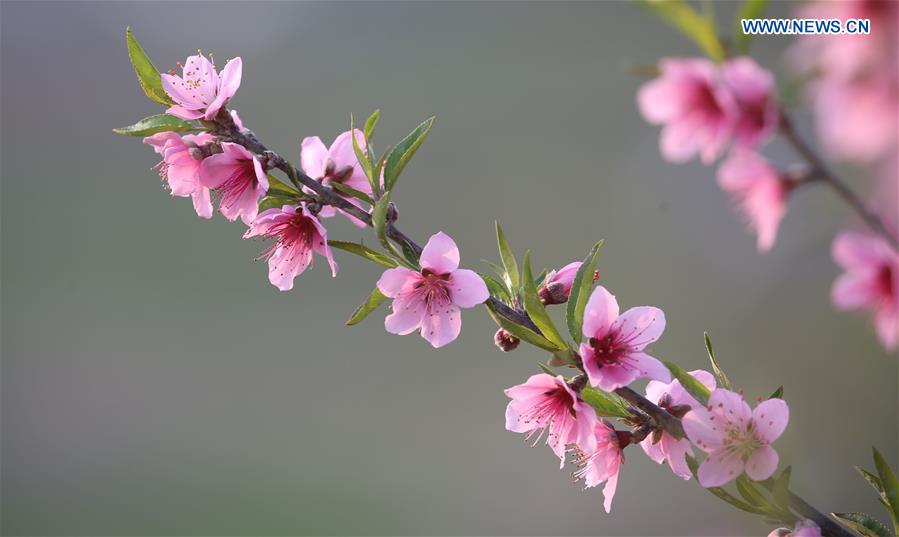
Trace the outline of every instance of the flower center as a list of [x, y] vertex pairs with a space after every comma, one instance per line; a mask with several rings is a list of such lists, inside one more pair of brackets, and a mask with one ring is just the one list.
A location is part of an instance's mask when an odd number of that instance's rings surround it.
[[593, 348], [597, 362], [601, 365], [613, 365], [618, 363], [621, 357], [626, 355], [627, 347], [621, 343], [617, 341], [616, 334], [611, 333], [600, 339], [594, 338], [589, 338], [589, 345]]
[[877, 286], [882, 296], [891, 297], [894, 292], [894, 280], [895, 276], [892, 267], [885, 263], [879, 270], [877, 280]]

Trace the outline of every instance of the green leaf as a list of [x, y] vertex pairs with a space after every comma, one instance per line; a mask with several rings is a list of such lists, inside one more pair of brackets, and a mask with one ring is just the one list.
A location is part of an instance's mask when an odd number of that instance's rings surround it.
[[886, 497], [882, 482], [879, 477], [873, 474], [858, 466], [855, 466], [856, 471], [872, 486], [878, 494], [883, 498], [884, 502], [886, 501]]
[[174, 103], [168, 95], [167, 95], [162, 86], [160, 73], [146, 54], [132, 34], [130, 27], [126, 27], [126, 44], [129, 58], [136, 74], [139, 82], [146, 95], [152, 100], [163, 105], [170, 105]]
[[378, 121], [380, 116], [380, 110], [376, 109], [369, 117], [366, 121], [363, 130], [365, 139], [367, 144], [368, 144], [372, 137], [373, 132]]
[[875, 464], [886, 499], [887, 504], [887, 509], [894, 526], [894, 530], [899, 536], [899, 481], [890, 466], [877, 449], [873, 447], [873, 452]]
[[371, 313], [379, 307], [387, 298], [387, 297], [383, 295], [377, 287], [376, 287], [369, 296], [354, 312], [350, 318], [346, 322], [347, 325], [353, 325], [357, 324], [366, 318]]
[[593, 277], [599, 258], [599, 253], [604, 242], [600, 240], [593, 247], [576, 273], [568, 299], [566, 309], [567, 323], [570, 335], [576, 343], [582, 340], [582, 327], [585, 308], [590, 295], [590, 291], [593, 285]]
[[681, 384], [687, 392], [703, 405], [707, 405], [711, 391], [704, 385], [686, 371], [675, 364], [670, 362], [664, 362], [672, 374]]
[[784, 391], [784, 387], [781, 385], [774, 391], [768, 399], [782, 399], [783, 397]]
[[555, 345], [543, 336], [504, 317], [495, 310], [492, 304], [488, 301], [485, 305], [490, 315], [498, 325], [516, 337], [537, 347], [554, 353], [559, 350]]
[[554, 325], [544, 306], [538, 296], [530, 264], [530, 253], [526, 252], [524, 259], [524, 265], [523, 269], [522, 280], [524, 295], [524, 304], [527, 312], [531, 319], [547, 339], [557, 346], [559, 351], [569, 347]]
[[157, 133], [170, 131], [173, 132], [184, 132], [202, 130], [195, 124], [167, 114], [159, 114], [147, 117], [130, 126], [119, 128], [114, 128], [113, 132], [122, 135], [141, 137], [150, 136]]
[[704, 332], [704, 339], [707, 353], [711, 363], [713, 371], [717, 379], [718, 385], [719, 386], [730, 390], [731, 386], [729, 380], [718, 364], [708, 332]]
[[738, 491], [744, 500], [755, 507], [767, 513], [772, 513], [772, 507], [765, 497], [758, 490], [750, 479], [744, 473], [736, 479], [735, 483]]
[[[373, 193], [377, 193], [379, 191], [378, 178], [373, 173], [372, 164], [367, 154], [362, 149], [355, 135], [351, 136], [354, 153], [358, 162], [362, 167], [365, 174], [368, 179]], [[355, 130], [353, 113], [351, 115], [351, 121], [350, 130], [351, 132]], [[368, 146], [367, 139], [366, 141], [366, 146]]]
[[267, 174], [267, 178], [269, 182], [269, 187], [267, 194], [272, 195], [276, 195], [284, 197], [305, 198], [305, 194], [284, 182], [283, 180], [271, 174]]
[[391, 150], [386, 160], [384, 175], [385, 186], [386, 190], [391, 190], [395, 184], [401, 173], [427, 136], [437, 118], [433, 116], [423, 122], [410, 133]]
[[774, 483], [772, 491], [772, 496], [777, 506], [785, 511], [789, 512], [790, 506], [790, 494], [789, 485], [791, 474], [791, 467], [789, 466], [783, 470]]
[[558, 375], [558, 373], [553, 370], [548, 366], [545, 364], [541, 362], [537, 362], [538, 367], [543, 371], [543, 373], [550, 375], [554, 377]]
[[511, 301], [511, 298], [505, 286], [495, 278], [486, 274], [480, 274], [481, 277], [485, 282], [491, 295], [499, 298], [507, 303]]
[[504, 268], [497, 265], [496, 264], [484, 259], [480, 260], [493, 270], [501, 282], [506, 288], [510, 296], [518, 293], [515, 293], [516, 289], [513, 289], [507, 272]]
[[372, 218], [373, 226], [378, 238], [382, 245], [387, 251], [396, 252], [387, 235], [387, 216], [390, 200], [390, 193], [388, 190], [375, 205], [372, 211]]
[[505, 276], [508, 280], [510, 291], [517, 289], [520, 284], [520, 280], [518, 268], [516, 260], [513, 254], [503, 231], [498, 221], [495, 224], [498, 247], [499, 252], [502, 263], [505, 270]]
[[[729, 493], [724, 489], [719, 487], [706, 488], [706, 490], [723, 501], [739, 509], [753, 514], [766, 515], [764, 511], [740, 500]], [[698, 479], [698, 472], [699, 462], [693, 457], [686, 454], [686, 461], [695, 479]]]
[[892, 537], [888, 528], [878, 520], [866, 514], [857, 512], [848, 512], [846, 513], [832, 513], [832, 515], [838, 519], [844, 524], [864, 537]]
[[702, 51], [712, 59], [718, 62], [723, 61], [726, 55], [724, 47], [718, 37], [715, 28], [714, 20], [699, 13], [683, 0], [641, 0], [639, 4], [676, 29], [697, 44]]
[[329, 246], [348, 252], [352, 253], [386, 267], [391, 268], [398, 266], [398, 263], [390, 257], [358, 243], [332, 240], [328, 241]]
[[258, 210], [260, 213], [266, 210], [274, 208], [280, 208], [286, 205], [291, 205], [296, 204], [299, 200], [296, 198], [288, 197], [277, 195], [267, 195], [260, 200], [258, 206]]
[[582, 399], [593, 407], [596, 411], [597, 415], [605, 417], [627, 418], [632, 416], [627, 402], [618, 395], [611, 392], [607, 392], [588, 386], [582, 388], [580, 395]]
[[736, 51], [740, 54], [745, 54], [749, 47], [753, 34], [743, 34], [741, 19], [754, 19], [761, 18], [768, 4], [768, 0], [746, 0], [740, 10], [735, 21], [735, 32], [734, 39]]
[[335, 182], [328, 183], [334, 189], [342, 193], [360, 200], [371, 205], [375, 203], [369, 195], [363, 192], [343, 184]]

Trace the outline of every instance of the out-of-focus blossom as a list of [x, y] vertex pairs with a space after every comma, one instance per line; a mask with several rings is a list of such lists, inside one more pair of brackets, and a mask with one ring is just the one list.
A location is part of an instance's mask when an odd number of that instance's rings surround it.
[[266, 210], [258, 215], [244, 235], [244, 238], [260, 237], [275, 240], [258, 258], [268, 260], [270, 282], [281, 291], [292, 290], [295, 277], [301, 274], [309, 267], [313, 265], [313, 252], [325, 257], [332, 271], [332, 276], [336, 276], [337, 267], [327, 240], [327, 232], [314, 215], [310, 213], [305, 204], [301, 204], [301, 211], [291, 205]]
[[833, 305], [842, 310], [864, 309], [872, 313], [877, 334], [884, 347], [891, 351], [896, 349], [899, 342], [899, 255], [882, 238], [866, 233], [846, 231], [839, 234], [835, 239], [832, 246], [832, 255], [836, 263], [846, 271], [834, 283], [831, 294]]
[[216, 190], [219, 201], [219, 210], [227, 219], [234, 221], [239, 215], [245, 224], [251, 225], [258, 213], [258, 202], [265, 194], [269, 187], [268, 179], [261, 163], [254, 155], [242, 146], [234, 143], [224, 142], [220, 145], [223, 152], [209, 156], [202, 161], [199, 174], [200, 183], [207, 188]]
[[162, 86], [171, 99], [176, 103], [166, 111], [170, 114], [186, 120], [202, 119], [212, 120], [224, 105], [234, 96], [240, 85], [242, 73], [242, 62], [240, 57], [229, 60], [219, 75], [215, 67], [203, 54], [188, 57], [182, 69], [182, 76], [165, 73], [161, 74]]
[[670, 372], [660, 361], [644, 352], [645, 348], [660, 337], [665, 327], [665, 314], [658, 308], [646, 306], [631, 308], [619, 316], [619, 306], [615, 297], [602, 286], [597, 286], [586, 305], [582, 331], [587, 341], [580, 345], [580, 352], [590, 384], [603, 390], [610, 391], [629, 384], [640, 377], [666, 382], [670, 381]]
[[596, 422], [594, 429], [594, 439], [595, 445], [592, 449], [575, 443], [572, 447], [575, 459], [575, 463], [579, 468], [571, 475], [577, 480], [583, 480], [586, 488], [594, 487], [605, 482], [603, 490], [605, 512], [610, 513], [613, 499], [617, 489], [617, 485], [620, 469], [624, 462], [623, 447], [620, 442], [618, 434], [612, 426], [601, 420]]
[[768, 251], [774, 245], [779, 225], [787, 210], [787, 198], [793, 183], [781, 179], [777, 171], [759, 154], [746, 150], [736, 150], [719, 166], [717, 177], [719, 186], [730, 195], [737, 209], [746, 219], [751, 228], [755, 230], [757, 237], [757, 247], [759, 251]]
[[489, 291], [480, 276], [473, 271], [459, 268], [460, 254], [455, 242], [443, 232], [438, 232], [429, 239], [420, 256], [421, 272], [399, 267], [386, 270], [377, 283], [378, 289], [386, 296], [394, 299], [392, 306], [393, 313], [385, 318], [385, 328], [390, 333], [404, 335], [420, 330], [420, 335], [436, 348], [441, 347], [457, 338], [461, 330], [461, 308], [471, 308], [489, 299]]
[[190, 153], [190, 149], [213, 141], [214, 137], [206, 133], [181, 136], [173, 132], [161, 132], [143, 139], [143, 143], [150, 145], [164, 158], [157, 166], [162, 177], [166, 182], [173, 196], [186, 197], [191, 196], [196, 213], [203, 218], [212, 218], [212, 207], [209, 189], [201, 185], [199, 179], [199, 170], [202, 162], [194, 158]]
[[569, 297], [576, 274], [582, 264], [579, 260], [568, 264], [557, 271], [553, 270], [547, 273], [545, 278], [538, 290], [538, 294], [542, 302], [548, 305], [565, 303]]
[[[354, 133], [361, 149], [365, 151], [366, 143], [363, 134], [359, 129], [340, 134], [328, 149], [319, 137], [306, 137], [301, 144], [301, 166], [306, 174], [326, 185], [338, 183], [370, 195], [371, 191], [371, 186], [355, 154], [352, 141], [352, 137]], [[363, 208], [360, 201], [335, 189], [337, 194], [358, 207]], [[319, 214], [323, 217], [332, 217], [338, 210], [330, 206], [325, 206]], [[363, 228], [367, 225], [360, 220], [341, 210], [357, 227]]]
[[659, 61], [660, 76], [644, 84], [638, 91], [637, 102], [640, 111], [647, 122], [663, 125], [660, 140], [660, 150], [665, 159], [675, 162], [685, 162], [698, 153], [705, 164], [711, 163], [721, 154], [733, 134], [739, 114], [739, 108], [731, 92], [722, 84], [718, 67], [708, 59], [682, 59], [668, 58]]
[[789, 410], [785, 400], [774, 398], [763, 401], [752, 411], [740, 394], [719, 387], [711, 394], [707, 407], [694, 407], [682, 419], [683, 428], [691, 442], [707, 454], [698, 470], [698, 481], [705, 488], [722, 486], [745, 472], [752, 479], [758, 481], [769, 478], [776, 470], [779, 460], [778, 454], [771, 445], [785, 431], [789, 418]]
[[580, 398], [568, 385], [562, 376], [553, 376], [542, 373], [533, 375], [524, 383], [505, 390], [505, 394], [512, 399], [507, 406], [505, 415], [506, 429], [513, 432], [528, 434], [527, 438], [537, 444], [545, 434], [547, 444], [560, 459], [560, 467], [564, 466], [567, 445], [575, 444], [588, 453], [595, 453], [597, 439], [594, 433], [597, 417], [594, 409]]
[[722, 82], [734, 97], [739, 111], [734, 129], [734, 145], [746, 148], [756, 147], [771, 137], [778, 127], [779, 117], [778, 106], [775, 97], [775, 77], [768, 71], [762, 68], [750, 57], [739, 57], [727, 61], [722, 68]]
[[798, 522], [792, 530], [788, 528], [778, 528], [769, 533], [768, 537], [822, 537], [820, 529], [816, 523], [807, 519], [805, 519]]
[[[662, 432], [660, 436], [656, 437], [650, 435], [641, 442], [641, 446], [649, 458], [660, 464], [666, 461], [673, 472], [687, 481], [692, 477], [692, 473], [686, 461], [686, 454], [692, 455], [693, 451], [689, 440], [685, 438], [678, 439], [666, 432]], [[701, 406], [682, 386], [678, 379], [674, 379], [670, 384], [652, 380], [646, 385], [646, 398], [677, 417], [682, 416], [691, 409]], [[716, 383], [712, 374], [703, 370], [694, 370], [689, 373], [712, 392], [716, 387]]]

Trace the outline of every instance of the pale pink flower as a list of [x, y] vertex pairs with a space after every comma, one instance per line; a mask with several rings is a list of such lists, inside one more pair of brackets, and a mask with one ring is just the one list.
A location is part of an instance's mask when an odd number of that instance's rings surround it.
[[805, 519], [798, 522], [792, 530], [788, 528], [778, 528], [769, 533], [768, 537], [822, 537], [822, 534], [817, 524], [811, 520]]
[[834, 283], [831, 295], [834, 306], [842, 310], [866, 309], [872, 312], [876, 331], [884, 347], [891, 351], [896, 349], [899, 342], [899, 255], [882, 238], [866, 233], [846, 231], [839, 234], [835, 239], [832, 246], [832, 255], [836, 263], [846, 271]]
[[711, 394], [707, 407], [696, 406], [681, 419], [688, 438], [707, 455], [698, 470], [698, 481], [704, 487], [719, 487], [734, 479], [745, 471], [749, 478], [758, 481], [771, 477], [777, 468], [779, 457], [771, 445], [785, 431], [789, 418], [789, 410], [785, 400], [774, 398], [763, 401], [752, 411], [740, 394], [719, 387]]
[[393, 313], [385, 318], [385, 328], [390, 333], [404, 335], [420, 330], [420, 335], [436, 348], [441, 347], [457, 338], [461, 330], [461, 308], [471, 308], [489, 299], [489, 291], [480, 276], [473, 271], [459, 268], [460, 254], [455, 242], [443, 232], [438, 232], [429, 239], [420, 256], [421, 272], [399, 267], [386, 270], [377, 283], [378, 289], [386, 296], [394, 299], [392, 306]]
[[[372, 191], [371, 186], [355, 154], [352, 141], [353, 132], [361, 149], [365, 151], [366, 143], [363, 134], [359, 129], [340, 134], [328, 149], [318, 136], [304, 138], [301, 147], [301, 166], [306, 174], [326, 185], [339, 183], [370, 195]], [[323, 217], [332, 217], [336, 212], [336, 208], [327, 205], [319, 214]], [[335, 189], [336, 193], [358, 207], [362, 208], [361, 202], [357, 199], [346, 195]], [[360, 220], [341, 210], [357, 227], [363, 228], [367, 225]]]
[[202, 218], [212, 218], [212, 207], [209, 189], [201, 185], [199, 181], [199, 172], [201, 161], [194, 158], [190, 153], [190, 149], [213, 141], [214, 137], [206, 133], [181, 136], [173, 132], [161, 132], [143, 139], [143, 143], [150, 145], [164, 158], [157, 166], [161, 176], [166, 182], [173, 196], [184, 197], [191, 197], [195, 211]]
[[244, 235], [245, 239], [253, 237], [275, 240], [258, 258], [268, 260], [270, 282], [281, 291], [291, 290], [295, 278], [313, 265], [313, 252], [326, 258], [331, 270], [332, 276], [336, 276], [337, 268], [327, 241], [327, 232], [314, 215], [310, 213], [305, 204], [301, 204], [300, 211], [292, 205], [269, 209], [259, 214]]
[[569, 444], [577, 444], [586, 452], [593, 453], [596, 448], [595, 426], [598, 422], [595, 410], [580, 398], [568, 385], [562, 376], [553, 376], [543, 373], [532, 375], [525, 383], [505, 389], [505, 394], [512, 399], [505, 410], [506, 430], [519, 433], [528, 433], [527, 439], [534, 438], [534, 446], [546, 433], [546, 443], [560, 459], [560, 468], [564, 466], [566, 449]]
[[670, 58], [659, 61], [660, 76], [644, 84], [638, 91], [637, 102], [639, 109], [645, 120], [651, 123], [664, 125], [660, 139], [660, 150], [665, 159], [675, 162], [685, 162], [698, 153], [705, 164], [711, 163], [721, 154], [732, 135], [738, 115], [737, 105], [731, 92], [721, 83], [719, 70], [713, 62], [705, 59], [679, 59]]
[[719, 166], [717, 178], [719, 186], [730, 195], [739, 212], [745, 217], [750, 227], [755, 230], [757, 237], [757, 247], [759, 251], [768, 251], [774, 245], [779, 225], [787, 210], [787, 197], [794, 184], [781, 179], [777, 171], [759, 154], [745, 150], [736, 150]]
[[557, 271], [553, 270], [547, 273], [538, 291], [539, 297], [544, 304], [560, 304], [566, 302], [570, 294], [575, 276], [582, 264], [579, 260], [566, 265]]
[[665, 327], [665, 315], [659, 308], [644, 306], [632, 308], [619, 316], [619, 306], [615, 297], [602, 286], [597, 286], [586, 305], [582, 331], [587, 341], [580, 345], [580, 354], [591, 385], [606, 391], [610, 391], [629, 384], [639, 378], [645, 378], [670, 382], [670, 372], [660, 361], [644, 352], [645, 348], [660, 337]]
[[183, 76], [165, 73], [161, 74], [162, 86], [171, 99], [176, 103], [168, 109], [167, 113], [186, 120], [203, 119], [212, 120], [223, 106], [234, 96], [240, 85], [242, 73], [242, 62], [240, 56], [228, 61], [219, 76], [214, 65], [202, 54], [187, 57], [182, 70]]
[[753, 59], [744, 56], [729, 60], [722, 67], [722, 81], [735, 99], [739, 111], [733, 135], [735, 144], [739, 146], [753, 148], [770, 138], [778, 127], [779, 117], [778, 107], [775, 95], [775, 77], [768, 71], [760, 67]]
[[620, 469], [624, 462], [623, 450], [618, 432], [610, 425], [604, 421], [598, 420], [595, 425], [593, 434], [595, 445], [592, 449], [578, 443], [572, 448], [575, 455], [575, 463], [580, 468], [571, 474], [577, 480], [583, 479], [586, 488], [591, 488], [605, 482], [605, 486], [603, 490], [604, 502], [604, 508], [607, 513], [611, 513], [611, 505], [617, 489], [617, 485]]
[[260, 161], [250, 152], [240, 145], [224, 141], [221, 146], [223, 152], [209, 156], [202, 161], [199, 174], [200, 182], [205, 188], [216, 189], [221, 213], [232, 222], [239, 216], [245, 224], [250, 225], [258, 215], [258, 202], [265, 194], [269, 187], [267, 175]]
[[[666, 432], [662, 432], [656, 443], [651, 434], [641, 442], [641, 446], [648, 457], [657, 463], [667, 462], [673, 473], [688, 481], [693, 476], [686, 460], [687, 453], [692, 456], [693, 452], [690, 442], [685, 438], [678, 439]], [[646, 391], [647, 399], [676, 416], [682, 416], [691, 409], [702, 406], [683, 388], [679, 380], [675, 379], [670, 384], [652, 380], [647, 384]], [[689, 373], [710, 390], [714, 390], [716, 386], [715, 379], [711, 373], [703, 370], [694, 370]]]

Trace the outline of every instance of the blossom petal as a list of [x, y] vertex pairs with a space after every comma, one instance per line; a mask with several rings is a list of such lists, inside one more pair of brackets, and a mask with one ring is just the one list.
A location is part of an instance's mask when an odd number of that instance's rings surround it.
[[204, 117], [203, 112], [188, 109], [180, 105], [174, 104], [169, 107], [166, 111], [168, 114], [187, 121], [198, 119]]
[[525, 383], [508, 388], [503, 392], [509, 397], [515, 399], [524, 399], [544, 394], [547, 391], [557, 388], [559, 382], [558, 377], [554, 377], [545, 373], [531, 375]]
[[652, 460], [657, 463], [660, 464], [664, 462], [666, 457], [661, 448], [660, 442], [654, 443], [652, 441], [652, 435], [649, 435], [640, 443], [641, 447], [646, 455]]
[[585, 337], [590, 338], [596, 338], [600, 339], [606, 335], [619, 314], [619, 307], [616, 298], [607, 290], [602, 286], [597, 286], [591, 295], [586, 305], [582, 330]]
[[687, 436], [691, 442], [705, 452], [710, 453], [719, 449], [723, 444], [723, 436], [721, 431], [717, 429], [713, 422], [713, 417], [709, 411], [704, 407], [693, 407], [682, 419], [682, 425]]
[[[354, 133], [359, 146], [364, 152], [366, 148], [366, 144], [363, 133], [358, 128], [351, 131], [345, 131], [336, 137], [329, 150], [329, 156], [334, 162], [337, 169], [349, 166], [353, 167], [353, 176], [359, 177], [360, 174], [365, 180], [367, 185], [367, 180], [356, 156], [352, 141], [352, 136]], [[370, 192], [370, 184], [368, 189]]]
[[420, 278], [420, 274], [404, 267], [395, 267], [384, 271], [377, 283], [378, 288], [386, 297], [395, 298], [411, 287]]
[[392, 307], [393, 312], [385, 318], [385, 328], [387, 332], [400, 335], [406, 335], [411, 333], [420, 328], [425, 311], [425, 307], [420, 301], [401, 298], [394, 300]]
[[205, 219], [209, 219], [212, 217], [213, 209], [211, 199], [210, 190], [207, 188], [200, 188], [200, 189], [192, 193], [191, 196], [194, 208], [198, 216]]
[[666, 322], [664, 312], [658, 308], [646, 306], [632, 308], [621, 314], [613, 323], [613, 330], [616, 334], [616, 340], [626, 342], [629, 347], [638, 350], [642, 350], [648, 345], [658, 340], [665, 328]]
[[875, 326], [877, 334], [883, 346], [889, 351], [895, 351], [899, 342], [899, 308], [895, 305], [890, 306], [886, 305], [880, 308], [875, 316]]
[[743, 472], [744, 466], [741, 454], [737, 451], [731, 452], [724, 450], [711, 453], [707, 456], [700, 466], [698, 472], [698, 479], [700, 484], [704, 487], [708, 488], [721, 486], [733, 480]]
[[456, 270], [459, 266], [460, 256], [458, 248], [453, 239], [441, 231], [431, 236], [424, 248], [420, 257], [420, 263], [423, 268], [431, 271], [437, 274], [449, 274]]
[[439, 348], [451, 342], [457, 338], [461, 331], [461, 310], [457, 307], [453, 305], [440, 306], [432, 305], [431, 310], [426, 315], [422, 317], [421, 328], [421, 335], [425, 339], [435, 348]]
[[667, 382], [671, 381], [670, 370], [659, 360], [645, 353], [639, 352], [629, 354], [626, 358], [620, 360], [636, 370], [637, 370], [637, 378], [645, 378]]
[[619, 474], [620, 472], [616, 471], [609, 476], [603, 489], [604, 502], [603, 505], [606, 513], [610, 513], [613, 500], [616, 493]]
[[490, 295], [486, 285], [482, 278], [474, 271], [466, 269], [459, 269], [452, 272], [447, 283], [452, 300], [458, 306], [464, 308], [471, 308], [486, 301]]
[[328, 150], [322, 141], [318, 136], [304, 138], [301, 144], [301, 167], [306, 174], [315, 179], [320, 179], [324, 177], [326, 164], [328, 157]]
[[745, 465], [745, 471], [750, 478], [756, 481], [761, 481], [771, 477], [777, 468], [779, 460], [778, 452], [768, 445], [757, 448], [748, 458]]
[[681, 439], [677, 440], [667, 434], [663, 434], [662, 439], [660, 440], [669, 466], [674, 474], [688, 481], [693, 476], [686, 459], [687, 452], [692, 455], [692, 449], [690, 443], [687, 439]]
[[787, 404], [783, 399], [774, 398], [763, 401], [756, 406], [752, 413], [753, 427], [757, 438], [766, 442], [771, 443], [781, 436], [786, 428], [789, 420], [789, 408]]
[[709, 404], [710, 412], [724, 422], [733, 421], [745, 427], [747, 426], [752, 417], [752, 411], [741, 395], [732, 391], [720, 388], [711, 393], [709, 400]]
[[846, 310], [862, 308], [877, 303], [880, 297], [877, 278], [877, 274], [872, 271], [856, 269], [841, 275], [835, 280], [831, 290], [831, 301], [836, 308]]
[[881, 253], [880, 240], [868, 234], [851, 231], [845, 231], [836, 236], [832, 244], [832, 258], [843, 268], [871, 266], [875, 266], [883, 262], [884, 257]]

